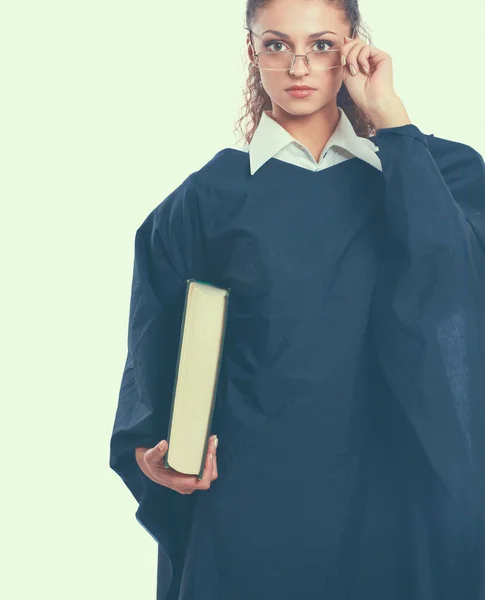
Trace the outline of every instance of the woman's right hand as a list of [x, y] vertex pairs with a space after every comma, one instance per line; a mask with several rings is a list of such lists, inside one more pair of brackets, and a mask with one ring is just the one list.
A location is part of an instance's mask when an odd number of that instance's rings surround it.
[[[137, 463], [145, 475], [155, 482], [163, 486], [168, 487], [182, 494], [191, 494], [197, 490], [206, 490], [210, 488], [211, 482], [218, 478], [216, 450], [214, 443], [217, 437], [216, 435], [210, 437], [207, 451], [203, 475], [200, 481], [196, 475], [189, 475], [181, 473], [171, 468], [165, 468], [163, 461], [165, 455], [168, 449], [168, 442], [163, 439], [164, 445], [162, 451], [159, 444], [152, 448], [136, 448], [135, 452]], [[213, 459], [209, 458], [212, 452]]]

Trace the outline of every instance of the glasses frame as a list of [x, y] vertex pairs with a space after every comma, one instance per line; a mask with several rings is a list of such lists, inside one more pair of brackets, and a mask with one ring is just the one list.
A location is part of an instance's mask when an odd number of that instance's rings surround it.
[[[262, 54], [276, 54], [272, 52], [263, 51], [256, 54], [251, 35], [255, 35], [257, 37], [261, 38], [263, 37], [253, 32], [250, 28], [246, 27], [244, 28], [249, 31], [250, 37], [250, 44], [256, 61], [257, 62], [253, 65], [261, 70], [287, 71], [291, 71], [293, 68], [298, 57], [304, 57], [307, 65], [311, 69], [313, 69], [309, 57], [310, 54], [321, 54], [321, 52], [311, 51], [304, 54], [299, 55], [292, 52], [288, 52], [280, 53], [278, 54], [288, 54], [293, 56], [289, 69], [280, 69], [262, 68], [259, 64], [259, 56]], [[338, 65], [331, 67], [326, 67], [322, 69], [316, 69], [314, 70], [322, 71], [331, 69], [336, 68], [341, 68], [343, 65]], [[340, 51], [337, 49], [331, 49], [324, 52]], [[354, 31], [352, 28], [351, 37], [353, 37]]]

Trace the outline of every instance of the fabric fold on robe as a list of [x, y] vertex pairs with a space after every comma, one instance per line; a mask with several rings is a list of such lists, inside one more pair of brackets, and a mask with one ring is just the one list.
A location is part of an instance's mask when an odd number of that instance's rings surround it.
[[180, 568], [185, 550], [195, 496], [183, 494], [154, 482], [143, 473], [135, 460], [135, 448], [140, 447], [153, 447], [167, 436], [186, 289], [187, 273], [197, 274], [197, 256], [192, 260], [191, 246], [180, 242], [190, 239], [198, 243], [197, 197], [189, 177], [148, 215], [135, 234], [134, 259], [128, 327], [128, 352], [122, 378], [117, 409], [110, 444], [110, 467], [120, 476], [139, 504], [135, 518], [158, 543], [158, 580], [163, 587], [156, 591], [161, 598], [165, 596], [173, 580], [180, 580]]
[[372, 338], [378, 360], [392, 393], [401, 405], [417, 435], [431, 465], [456, 503], [466, 514], [476, 531], [477, 547], [481, 549], [481, 571], [485, 570], [483, 562], [483, 531], [485, 524], [485, 168], [482, 156], [470, 146], [454, 142], [446, 144], [439, 138], [423, 134], [413, 123], [403, 126], [380, 129], [372, 139], [378, 146], [385, 184], [385, 216], [382, 229], [381, 263], [374, 291], [371, 320]]

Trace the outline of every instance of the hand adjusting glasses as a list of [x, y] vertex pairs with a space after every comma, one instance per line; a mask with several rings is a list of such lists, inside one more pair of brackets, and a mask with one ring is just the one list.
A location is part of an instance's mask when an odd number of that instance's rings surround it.
[[[331, 33], [326, 33], [321, 38], [316, 40], [314, 45], [321, 44], [321, 49], [308, 52], [302, 55], [297, 55], [290, 51], [270, 50], [256, 53], [251, 39], [251, 44], [255, 60], [255, 66], [261, 69], [266, 70], [284, 71], [293, 69], [297, 56], [305, 57], [308, 66], [313, 70], [325, 70], [340, 67], [342, 67], [341, 56], [341, 47], [345, 44], [343, 36]], [[276, 45], [285, 45], [281, 40], [268, 40], [265, 44], [266, 47], [273, 47]], [[250, 36], [262, 37], [247, 27], [244, 28], [250, 32]]]

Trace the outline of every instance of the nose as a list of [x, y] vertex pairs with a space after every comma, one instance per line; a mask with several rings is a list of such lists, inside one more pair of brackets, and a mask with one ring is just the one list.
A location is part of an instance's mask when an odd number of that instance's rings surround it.
[[[307, 72], [310, 70], [306, 60], [306, 55], [296, 55], [294, 61], [293, 67], [290, 70], [290, 74], [299, 74]], [[301, 59], [300, 61], [297, 59]]]

